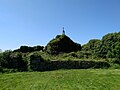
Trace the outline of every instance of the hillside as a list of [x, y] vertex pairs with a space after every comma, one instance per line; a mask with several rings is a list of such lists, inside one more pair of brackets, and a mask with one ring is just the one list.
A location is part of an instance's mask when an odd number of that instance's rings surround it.
[[45, 51], [50, 54], [54, 54], [65, 53], [73, 52], [76, 51], [74, 52], [82, 50], [81, 49], [81, 45], [74, 42], [67, 36], [63, 34], [64, 35], [57, 35], [56, 38], [52, 39], [47, 45], [45, 48]]

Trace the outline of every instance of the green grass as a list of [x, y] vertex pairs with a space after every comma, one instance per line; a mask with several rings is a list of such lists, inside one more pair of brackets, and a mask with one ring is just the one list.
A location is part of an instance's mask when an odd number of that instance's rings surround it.
[[120, 86], [120, 70], [114, 69], [111, 70], [107, 69], [88, 69], [86, 70], [61, 70], [45, 72], [22, 72], [6, 74], [0, 74], [0, 90], [119, 90]]

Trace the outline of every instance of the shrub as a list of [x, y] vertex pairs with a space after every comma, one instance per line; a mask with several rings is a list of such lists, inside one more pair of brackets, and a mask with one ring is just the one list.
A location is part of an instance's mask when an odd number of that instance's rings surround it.
[[42, 60], [41, 62], [41, 58], [37, 57], [38, 58], [30, 59], [32, 60], [31, 63], [31, 69], [33, 69], [35, 71], [47, 71], [51, 70], [64, 69], [81, 69], [96, 68], [106, 68], [110, 67], [110, 64], [106, 62], [100, 61], [95, 62], [97, 61], [74, 61], [70, 60], [66, 61], [59, 61], [61, 60], [57, 61], [48, 61]]
[[113, 58], [112, 61], [112, 63], [119, 64], [120, 64], [120, 59], [116, 58]]
[[56, 38], [51, 40], [47, 45], [45, 48], [45, 51], [50, 54], [56, 54], [63, 53], [67, 53], [75, 51], [75, 52], [81, 50], [81, 45], [74, 42], [67, 36], [65, 35], [60, 35], [56, 36]]
[[36, 53], [35, 53], [31, 55], [30, 58], [30, 67], [31, 69], [36, 71], [37, 70], [43, 70], [45, 66], [44, 67], [45, 61], [41, 56], [42, 55], [40, 55]]

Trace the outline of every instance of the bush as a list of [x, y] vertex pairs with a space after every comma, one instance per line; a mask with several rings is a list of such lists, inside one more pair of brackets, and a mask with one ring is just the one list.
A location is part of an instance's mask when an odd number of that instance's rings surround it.
[[120, 64], [120, 59], [116, 58], [113, 58], [112, 61], [112, 63], [119, 64]]
[[19, 71], [17, 69], [13, 69], [3, 68], [2, 74], [3, 73], [14, 73]]
[[67, 53], [75, 51], [75, 52], [81, 50], [81, 45], [74, 42], [67, 36], [65, 35], [59, 35], [57, 36], [56, 37], [56, 38], [51, 40], [47, 45], [45, 48], [45, 51], [50, 54], [54, 54]]
[[42, 46], [36, 46], [32, 47], [26, 46], [21, 46], [20, 49], [17, 49], [12, 52], [20, 52], [25, 53], [37, 51], [41, 51], [42, 49], [42, 52], [44, 47]]
[[31, 55], [30, 58], [30, 67], [31, 69], [36, 71], [37, 70], [43, 70], [43, 67], [45, 67], [44, 64], [45, 64], [45, 60], [41, 57], [42, 56], [36, 53], [35, 53]]
[[114, 69], [120, 69], [120, 65], [118, 64], [111, 64], [111, 67], [109, 68]]
[[0, 72], [3, 72], [3, 69], [0, 65]]
[[94, 62], [96, 61], [74, 61], [70, 60], [66, 61], [49, 61], [41, 60], [41, 57], [36, 57], [38, 58], [31, 59], [31, 69], [34, 71], [47, 71], [61, 69], [81, 69], [96, 68], [109, 68], [110, 66], [110, 64], [106, 62], [100, 61]]
[[15, 53], [11, 55], [12, 65], [13, 70], [14, 69], [18, 69], [18, 71], [27, 71], [28, 69], [28, 64], [27, 66], [28, 62], [25, 60], [23, 60], [22, 53]]
[[2, 55], [0, 55], [1, 56], [0, 61], [0, 63], [1, 67], [11, 69], [17, 69], [19, 71], [27, 71], [27, 69], [28, 65], [27, 67], [28, 62], [24, 60], [23, 61], [22, 53], [12, 53], [12, 51], [6, 51], [2, 53]]

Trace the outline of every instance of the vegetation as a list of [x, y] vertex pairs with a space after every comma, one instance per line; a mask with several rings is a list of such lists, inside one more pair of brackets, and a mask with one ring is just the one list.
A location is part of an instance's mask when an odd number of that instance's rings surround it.
[[82, 46], [79, 44], [72, 41], [69, 37], [64, 34], [60, 35], [57, 35], [56, 38], [52, 39], [45, 47], [41, 46], [36, 46], [32, 47], [26, 46], [21, 46], [20, 48], [13, 51], [9, 50], [2, 52], [0, 50], [0, 72], [6, 72], [27, 71], [32, 71], [30, 70], [37, 71], [35, 70], [41, 71], [61, 69], [70, 69], [74, 68], [81, 69], [88, 67], [86, 68], [95, 68], [96, 66], [100, 68], [108, 67], [112, 66], [117, 67], [119, 68], [120, 64], [120, 32], [116, 33], [110, 33], [104, 36], [103, 37], [101, 40], [95, 39], [90, 40], [88, 43]]
[[[69, 37], [64, 34], [60, 35], [57, 35], [55, 39], [51, 40], [45, 47], [41, 46], [36, 46], [32, 47], [26, 46], [21, 46], [20, 48], [13, 51], [9, 50], [2, 52], [0, 49], [0, 90], [31, 90], [78, 90], [94, 90], [92, 89], [99, 90], [119, 90], [120, 84], [120, 53], [120, 32], [116, 33], [110, 33], [104, 36], [101, 40], [95, 39], [90, 40], [87, 44], [81, 45], [72, 41]], [[47, 72], [31, 72], [32, 71], [45, 71]], [[66, 69], [68, 70], [58, 70], [59, 69]], [[57, 70], [59, 71], [51, 71], [52, 70]], [[25, 72], [25, 71], [29, 71], [29, 72]], [[100, 69], [97, 68], [102, 68]]]
[[45, 47], [41, 46], [37, 46], [31, 47], [25, 46], [21, 46], [20, 49], [15, 50], [12, 52], [20, 52], [24, 53], [37, 51], [43, 51], [43, 48]]
[[57, 35], [56, 38], [50, 41], [45, 48], [45, 51], [50, 54], [56, 54], [63, 53], [67, 53], [75, 51], [76, 53], [76, 51], [80, 51], [81, 49], [81, 45], [74, 42], [67, 36], [63, 34], [64, 35]]
[[65, 69], [81, 69], [96, 68], [109, 68], [110, 66], [110, 64], [104, 61], [75, 61], [71, 60], [61, 61], [48, 61], [44, 60], [41, 56], [37, 56], [37, 57], [34, 55], [33, 54], [30, 58], [30, 63], [31, 61], [30, 65], [31, 69], [35, 71], [48, 71], [52, 70]]
[[0, 60], [1, 58], [0, 62], [1, 68], [3, 67], [4, 68], [13, 69], [17, 69], [19, 71], [27, 71], [27, 66], [28, 62], [27, 61], [23, 59], [22, 54], [23, 53], [11, 53], [13, 52], [8, 50], [0, 54]]
[[120, 70], [114, 69], [115, 70], [101, 69], [88, 69], [86, 70], [62, 70], [47, 72], [28, 72], [16, 73], [4, 74], [0, 74], [0, 90], [35, 90], [119, 90], [120, 84]]

